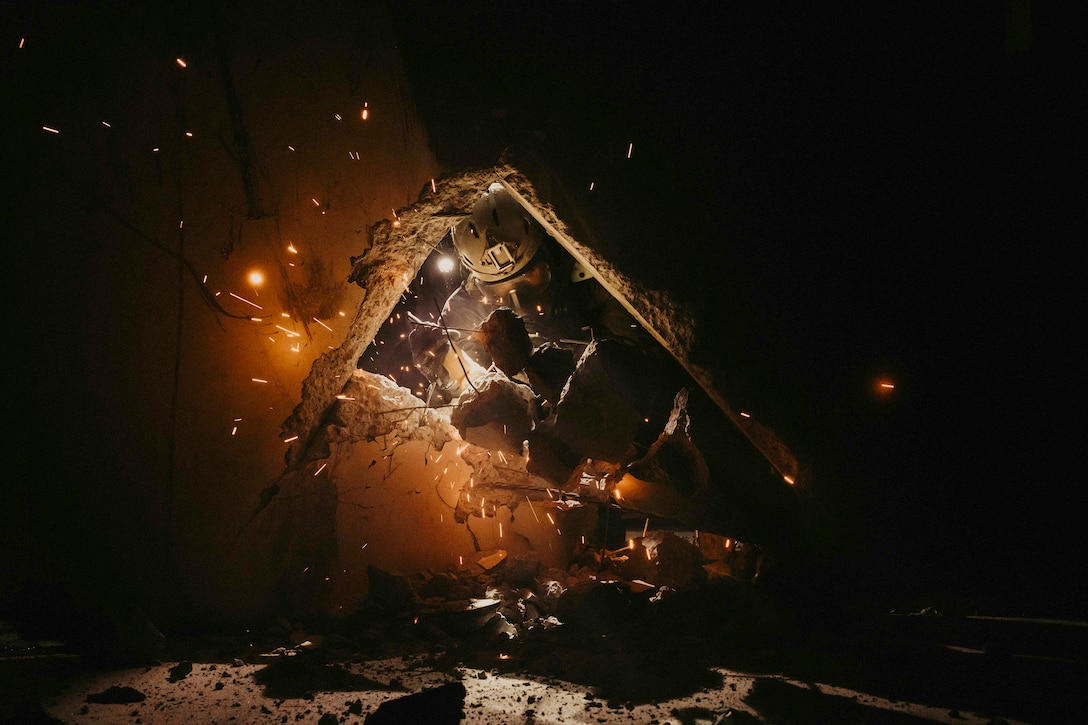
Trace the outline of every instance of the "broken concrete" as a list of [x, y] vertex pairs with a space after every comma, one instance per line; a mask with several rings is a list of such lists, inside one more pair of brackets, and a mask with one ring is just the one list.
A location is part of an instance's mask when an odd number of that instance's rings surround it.
[[710, 472], [703, 454], [692, 441], [690, 435], [690, 419], [686, 410], [688, 393], [685, 388], [676, 394], [673, 409], [665, 429], [646, 454], [628, 468], [630, 474], [642, 480], [672, 487], [683, 495], [690, 495], [699, 490], [705, 490], [710, 485]]
[[572, 350], [554, 343], [548, 343], [537, 348], [533, 351], [526, 368], [526, 374], [534, 391], [552, 405], [557, 404], [564, 388], [575, 369], [574, 354]]
[[513, 311], [507, 308], [500, 308], [491, 312], [473, 334], [473, 339], [483, 346], [495, 366], [511, 378], [526, 368], [533, 351], [524, 320]]
[[483, 448], [502, 452], [512, 456], [522, 456], [524, 452], [524, 443], [535, 426], [536, 416], [535, 398], [529, 387], [511, 380], [500, 372], [492, 371], [474, 381], [473, 389], [462, 394], [450, 417], [451, 422], [459, 431], [463, 439]]
[[591, 458], [626, 463], [634, 454], [633, 443], [636, 433], [651, 410], [655, 379], [653, 368], [646, 352], [615, 339], [594, 341], [585, 350], [564, 390], [556, 409], [556, 429], [560, 439], [581, 458]]

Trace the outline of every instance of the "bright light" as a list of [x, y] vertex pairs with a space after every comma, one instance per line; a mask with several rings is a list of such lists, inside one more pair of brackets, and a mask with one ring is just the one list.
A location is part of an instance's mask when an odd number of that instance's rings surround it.
[[265, 282], [264, 274], [258, 270], [254, 270], [248, 273], [247, 279], [251, 286], [256, 287], [260, 286]]
[[438, 268], [440, 272], [447, 274], [453, 271], [455, 267], [455, 263], [452, 257], [446, 256], [442, 256], [438, 261]]
[[890, 397], [896, 390], [896, 384], [891, 380], [887, 378], [879, 378], [874, 383], [874, 389], [877, 396], [884, 397]]

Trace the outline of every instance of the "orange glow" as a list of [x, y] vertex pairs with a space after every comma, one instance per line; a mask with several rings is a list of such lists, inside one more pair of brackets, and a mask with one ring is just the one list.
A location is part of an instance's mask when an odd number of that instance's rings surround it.
[[882, 397], [887, 397], [893, 394], [896, 389], [896, 384], [891, 378], [882, 377], [875, 380], [873, 389], [876, 395]]
[[251, 270], [247, 276], [247, 279], [251, 286], [256, 287], [261, 286], [265, 280], [264, 274], [259, 270]]

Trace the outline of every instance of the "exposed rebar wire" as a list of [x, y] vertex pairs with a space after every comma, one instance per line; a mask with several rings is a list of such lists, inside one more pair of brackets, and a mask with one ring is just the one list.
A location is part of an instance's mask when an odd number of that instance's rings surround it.
[[479, 391], [475, 386], [471, 379], [462, 359], [460, 352], [453, 343], [452, 337], [449, 333], [449, 328], [445, 325], [441, 307], [436, 300], [436, 306], [439, 318], [439, 322], [465, 376], [465, 380], [479, 396]]

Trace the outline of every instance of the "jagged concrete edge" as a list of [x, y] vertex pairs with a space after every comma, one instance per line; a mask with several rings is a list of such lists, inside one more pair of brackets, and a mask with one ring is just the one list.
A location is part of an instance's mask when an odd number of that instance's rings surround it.
[[695, 348], [696, 326], [693, 316], [665, 292], [647, 288], [617, 269], [592, 249], [578, 241], [574, 231], [561, 220], [550, 203], [538, 195], [536, 187], [519, 170], [507, 165], [495, 168], [496, 177], [575, 259], [591, 270], [595, 277], [678, 362], [738, 429], [781, 475], [802, 486], [806, 485], [807, 472], [782, 440], [769, 427], [737, 413], [715, 384], [710, 365], [694, 360], [692, 354]]
[[649, 289], [624, 274], [580, 240], [572, 228], [560, 219], [549, 199], [543, 198], [533, 183], [516, 167], [503, 163], [494, 167], [463, 172], [426, 185], [415, 204], [398, 212], [396, 221], [383, 220], [372, 227], [372, 245], [356, 263], [349, 281], [358, 281], [365, 293], [340, 347], [319, 356], [303, 383], [301, 400], [281, 428], [282, 439], [296, 438], [286, 452], [287, 469], [298, 464], [329, 409], [346, 384], [359, 359], [433, 249], [448, 229], [469, 213], [473, 204], [491, 182], [500, 181], [555, 239], [589, 270], [676, 359], [713, 401], [779, 473], [802, 487], [807, 483], [807, 471], [771, 428], [738, 414], [713, 382], [712, 365], [693, 359], [696, 325], [691, 314], [663, 291]]

